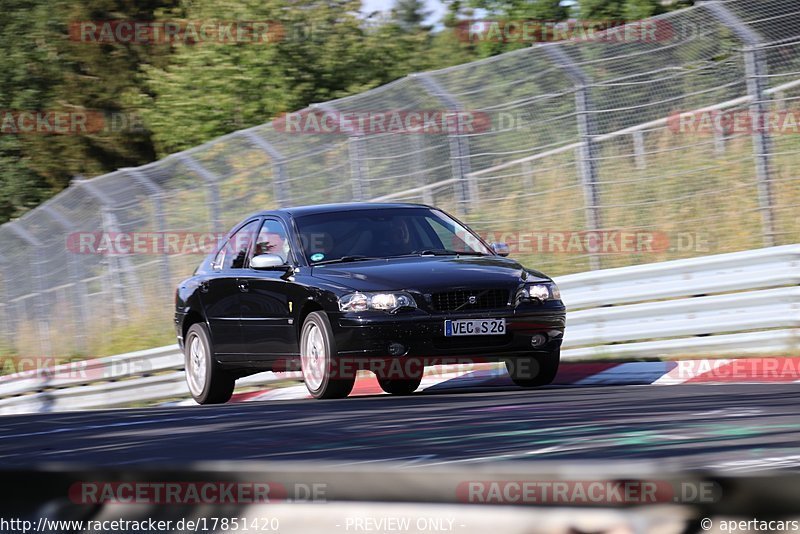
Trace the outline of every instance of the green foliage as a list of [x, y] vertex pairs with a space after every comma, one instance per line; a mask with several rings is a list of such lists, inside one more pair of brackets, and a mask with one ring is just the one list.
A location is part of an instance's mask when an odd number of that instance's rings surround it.
[[[0, 79], [0, 109], [10, 112], [87, 112], [101, 114], [106, 121], [112, 116], [134, 120], [137, 110], [122, 105], [124, 93], [138, 90], [140, 66], [158, 60], [159, 50], [133, 47], [120, 44], [96, 44], [69, 40], [70, 22], [119, 18], [139, 20], [151, 18], [155, 9], [169, 4], [171, 0], [139, 2], [120, 0], [9, 0], [4, 2], [4, 13], [0, 21], [0, 69], [4, 74]], [[68, 134], [0, 134], [0, 222], [15, 217], [67, 186], [72, 177], [79, 174], [90, 176], [112, 171], [117, 168], [145, 163], [156, 157], [146, 130], [126, 128], [114, 130], [107, 121], [97, 130], [81, 131], [77, 129]]]
[[425, 4], [423, 0], [396, 0], [392, 12], [392, 19], [405, 30], [412, 32], [429, 29], [422, 24], [431, 13], [425, 10]]
[[[579, 0], [577, 5], [557, 0], [443, 0], [448, 9], [440, 28], [426, 26], [423, 0], [396, 0], [390, 16], [360, 16], [360, 0], [310, 0], [299, 4], [291, 0], [4, 0], [0, 28], [0, 109], [24, 111], [98, 111], [119, 116], [138, 127], [63, 135], [0, 134], [0, 222], [18, 216], [67, 186], [73, 175], [94, 176], [123, 167], [140, 165], [236, 130], [268, 122], [278, 114], [370, 89], [412, 73], [468, 62], [529, 45], [521, 42], [466, 42], [456, 31], [460, 22], [473, 18], [476, 7], [487, 11], [493, 19], [563, 20], [569, 17], [637, 19], [663, 10], [658, 0]], [[140, 44], [79, 42], [69, 39], [70, 22], [108, 20], [172, 20], [269, 21], [284, 32], [279, 40], [267, 43]], [[681, 0], [668, 7], [681, 7], [691, 0]]]

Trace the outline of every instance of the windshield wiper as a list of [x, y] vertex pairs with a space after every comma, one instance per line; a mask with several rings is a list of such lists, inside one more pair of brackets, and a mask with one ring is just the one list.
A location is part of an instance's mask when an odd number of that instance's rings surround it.
[[460, 256], [464, 255], [473, 256], [485, 256], [486, 254], [476, 251], [457, 251], [446, 249], [426, 249], [422, 250], [417, 250], [410, 253], [413, 255], [419, 255], [423, 256], [428, 255], [435, 255], [439, 256], [452, 255]]
[[317, 262], [310, 264], [313, 266], [328, 264], [339, 263], [345, 263], [350, 262], [372, 260], [377, 258], [360, 255], [347, 255], [339, 258], [333, 259]]

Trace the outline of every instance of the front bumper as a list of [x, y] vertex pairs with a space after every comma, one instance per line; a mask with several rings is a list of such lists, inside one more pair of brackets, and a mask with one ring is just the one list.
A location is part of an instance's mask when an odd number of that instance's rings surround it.
[[[563, 337], [565, 322], [565, 309], [559, 302], [499, 310], [432, 314], [419, 309], [411, 312], [392, 314], [377, 312], [329, 314], [339, 357], [358, 359], [405, 357], [431, 358], [474, 357], [484, 361], [489, 361], [535, 353], [554, 352], [560, 348]], [[444, 320], [504, 318], [506, 322], [506, 334], [497, 335], [444, 337]], [[531, 343], [533, 336], [546, 336], [544, 344], [534, 347]], [[405, 349], [401, 354], [396, 353], [398, 343]], [[394, 355], [389, 348], [393, 343], [395, 348]]]

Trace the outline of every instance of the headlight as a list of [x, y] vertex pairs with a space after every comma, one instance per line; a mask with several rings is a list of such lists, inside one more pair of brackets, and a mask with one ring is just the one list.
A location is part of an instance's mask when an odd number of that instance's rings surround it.
[[354, 312], [359, 312], [369, 310], [376, 310], [392, 312], [400, 308], [417, 308], [414, 298], [410, 294], [403, 292], [383, 293], [355, 292], [339, 298], [339, 307], [341, 311]]
[[516, 301], [535, 301], [544, 302], [550, 300], [560, 300], [561, 298], [560, 292], [555, 283], [538, 283], [525, 285], [522, 289], [518, 291]]

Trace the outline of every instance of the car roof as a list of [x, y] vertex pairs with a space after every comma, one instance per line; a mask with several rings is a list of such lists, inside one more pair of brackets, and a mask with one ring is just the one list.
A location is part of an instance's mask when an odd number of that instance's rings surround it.
[[293, 217], [326, 213], [341, 212], [370, 209], [381, 210], [396, 208], [429, 208], [431, 207], [423, 204], [409, 203], [378, 203], [362, 202], [358, 203], [353, 202], [349, 203], [341, 203], [313, 205], [283, 208], [261, 212], [255, 215], [273, 215], [281, 213], [285, 213]]

